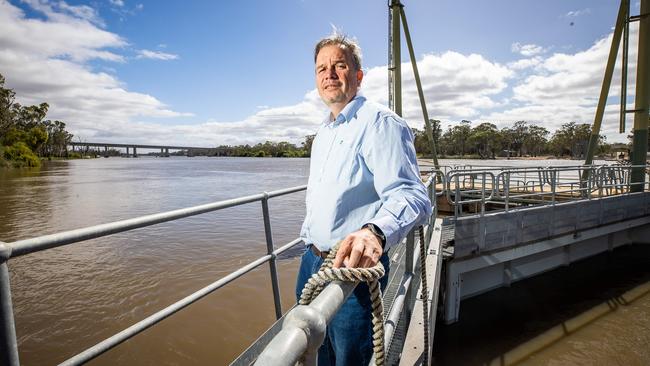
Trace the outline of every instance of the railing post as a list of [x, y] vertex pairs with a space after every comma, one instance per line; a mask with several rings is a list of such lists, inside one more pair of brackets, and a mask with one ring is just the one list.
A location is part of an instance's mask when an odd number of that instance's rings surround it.
[[591, 199], [591, 189], [593, 186], [593, 182], [594, 176], [593, 167], [592, 167], [590, 168], [589, 169], [589, 178], [587, 181], [587, 199]]
[[436, 188], [437, 174], [435, 170], [432, 170], [432, 173], [428, 183], [430, 183], [427, 187], [427, 193], [430, 199], [432, 206], [432, 215], [428, 217], [427, 223], [428, 225], [428, 229], [426, 233], [426, 239], [428, 243], [432, 234], [436, 219], [437, 215]]
[[481, 217], [484, 216], [485, 212], [485, 204], [486, 206], [485, 199], [485, 192], [486, 176], [486, 172], [482, 172], [482, 180], [481, 185], [482, 183], [481, 194]]
[[270, 271], [272, 288], [276, 315], [276, 319], [280, 319], [282, 315], [279, 287], [278, 280], [276, 262], [276, 256], [273, 254], [274, 248], [272, 236], [270, 219], [268, 205], [268, 193], [264, 191], [262, 200], [261, 200], [263, 215], [265, 233], [267, 248], [267, 253], [272, 256], [269, 262]]
[[552, 195], [551, 197], [552, 205], [555, 205], [556, 193], [556, 187], [557, 171], [553, 168], [551, 168], [551, 185]]
[[455, 219], [457, 219], [462, 213], [462, 205], [460, 189], [460, 184], [459, 175], [455, 173], [454, 179], [455, 177], [455, 200], [454, 204]]
[[504, 182], [505, 180], [504, 189], [504, 196], [505, 208], [505, 212], [509, 212], [509, 200], [510, 186], [509, 188], [510, 182], [510, 171], [507, 171], [503, 173], [505, 173], [505, 177]]
[[[414, 228], [409, 231], [406, 238], [405, 259], [405, 274], [408, 273], [414, 276], [414, 257], [415, 253], [414, 249], [415, 243], [415, 232], [416, 228]], [[415, 281], [411, 281], [408, 287], [405, 295], [407, 300], [407, 304], [409, 303], [414, 290], [413, 286]], [[407, 305], [404, 312], [405, 316], [407, 320], [411, 318], [412, 307]], [[420, 245], [424, 245], [424, 243], [420, 243]]]
[[19, 359], [17, 342], [11, 295], [10, 279], [7, 262], [10, 257], [11, 252], [11, 248], [4, 243], [0, 241], [0, 325], [1, 329], [0, 334], [0, 349], [3, 349], [0, 353], [0, 364], [4, 365], [19, 366]]

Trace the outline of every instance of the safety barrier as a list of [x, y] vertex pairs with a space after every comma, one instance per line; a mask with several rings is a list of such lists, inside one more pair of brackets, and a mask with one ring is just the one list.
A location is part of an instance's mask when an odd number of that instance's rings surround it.
[[[463, 215], [465, 207], [473, 205], [472, 214], [479, 213], [484, 214], [489, 204], [491, 211], [500, 206], [506, 211], [519, 207], [528, 207], [532, 205], [541, 205], [554, 204], [561, 201], [592, 199], [594, 195], [601, 196], [627, 193], [639, 186], [641, 191], [648, 189], [648, 170], [646, 165], [635, 166], [614, 164], [616, 165], [606, 165], [547, 167], [499, 168], [491, 167], [464, 167], [460, 169], [448, 169], [445, 174], [444, 194], [454, 209], [454, 218]], [[643, 182], [631, 183], [631, 172], [636, 169], [644, 170], [646, 178]]]
[[301, 239], [296, 239], [277, 249], [274, 249], [268, 205], [268, 199], [306, 190], [306, 185], [295, 187], [222, 201], [99, 225], [8, 243], [0, 242], [0, 325], [1, 329], [0, 340], [0, 364], [15, 366], [19, 365], [18, 349], [11, 297], [10, 279], [8, 269], [8, 261], [12, 258], [52, 248], [80, 242], [183, 218], [255, 202], [261, 202], [267, 249], [266, 254], [222, 278], [176, 302], [63, 362], [61, 365], [78, 365], [89, 361], [141, 332], [265, 263], [269, 262], [269, 266], [276, 316], [278, 320], [282, 315], [281, 302], [277, 274], [276, 257], [291, 248], [302, 243]]
[[[270, 198], [281, 196], [306, 190], [305, 185], [222, 201], [104, 224], [8, 243], [0, 242], [0, 336], [0, 347], [4, 350], [0, 355], [0, 364], [15, 366], [20, 364], [11, 297], [11, 291], [8, 264], [10, 259], [40, 251], [85, 241], [192, 216], [255, 202], [261, 203], [267, 248], [267, 253], [237, 270], [104, 340], [61, 363], [61, 365], [77, 365], [85, 363], [93, 359], [211, 293], [217, 290], [254, 269], [268, 262], [269, 266], [276, 318], [283, 316], [277, 276], [276, 257], [297, 245], [302, 244], [302, 240], [298, 238], [275, 250], [273, 241], [268, 204]], [[341, 302], [332, 300], [328, 294], [339, 291], [339, 296], [347, 296], [355, 287], [351, 284], [334, 283], [329, 285], [312, 304], [327, 314], [334, 315]], [[407, 236], [408, 262], [409, 272], [413, 273], [413, 232]], [[427, 188], [431, 197], [442, 194], [430, 186], [434, 178], [445, 179], [441, 171], [433, 173], [427, 183]], [[410, 293], [411, 275], [401, 283]], [[393, 311], [388, 317], [396, 318], [400, 314]], [[387, 335], [392, 336], [394, 329], [387, 327]], [[398, 297], [396, 302], [403, 305], [403, 299]]]
[[[322, 343], [327, 325], [357, 285], [349, 282], [333, 281], [327, 286], [313, 302], [308, 305], [300, 305], [295, 307], [286, 315], [281, 330], [262, 351], [256, 361], [255, 365], [293, 365], [299, 362], [305, 365], [316, 365], [317, 351]], [[404, 271], [398, 286], [397, 294], [384, 321], [384, 343], [386, 347], [386, 353], [389, 348], [401, 315], [406, 306], [406, 300], [410, 298], [419, 277], [419, 266], [420, 250], [416, 250], [415, 235], [416, 227], [409, 232], [404, 240], [400, 245], [405, 245], [405, 260]], [[441, 196], [443, 192], [436, 192], [435, 183], [437, 179], [445, 181], [444, 174], [439, 170], [433, 170], [425, 184], [431, 203], [435, 202], [436, 196]], [[430, 238], [419, 242], [417, 248], [428, 243], [432, 234], [433, 224], [437, 211], [434, 203], [433, 211], [423, 237]]]

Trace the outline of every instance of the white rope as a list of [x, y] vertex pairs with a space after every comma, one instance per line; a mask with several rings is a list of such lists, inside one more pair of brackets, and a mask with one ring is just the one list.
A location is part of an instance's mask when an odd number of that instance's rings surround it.
[[333, 247], [321, 266], [318, 272], [313, 274], [303, 288], [299, 302], [300, 305], [308, 305], [312, 300], [318, 296], [328, 283], [334, 280], [353, 282], [367, 282], [369, 287], [372, 309], [373, 349], [376, 365], [383, 365], [385, 360], [384, 341], [383, 310], [381, 291], [378, 281], [385, 273], [385, 269], [379, 261], [374, 267], [368, 268], [332, 268], [333, 261], [340, 244], [340, 242]]

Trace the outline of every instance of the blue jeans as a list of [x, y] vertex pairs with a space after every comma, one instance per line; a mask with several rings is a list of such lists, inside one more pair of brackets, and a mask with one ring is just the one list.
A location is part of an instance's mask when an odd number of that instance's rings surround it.
[[[360, 283], [339, 310], [327, 327], [327, 333], [323, 344], [320, 348], [318, 354], [318, 366], [331, 365], [368, 365], [372, 355], [372, 339], [371, 302], [367, 283]], [[308, 247], [302, 258], [296, 285], [296, 295], [298, 300], [306, 282], [308, 281], [312, 274], [317, 272], [324, 260], [316, 255]], [[386, 270], [386, 275], [379, 281], [382, 291], [386, 288], [388, 277], [389, 262], [388, 257], [384, 252], [380, 259]]]

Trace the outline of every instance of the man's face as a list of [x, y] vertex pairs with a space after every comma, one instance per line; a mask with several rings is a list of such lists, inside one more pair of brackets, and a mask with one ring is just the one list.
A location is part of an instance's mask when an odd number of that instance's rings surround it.
[[344, 106], [356, 95], [363, 77], [363, 72], [355, 69], [351, 55], [337, 45], [329, 45], [322, 48], [319, 52], [316, 59], [316, 82], [319, 94], [322, 100], [330, 107], [337, 106], [339, 110]]

